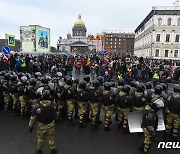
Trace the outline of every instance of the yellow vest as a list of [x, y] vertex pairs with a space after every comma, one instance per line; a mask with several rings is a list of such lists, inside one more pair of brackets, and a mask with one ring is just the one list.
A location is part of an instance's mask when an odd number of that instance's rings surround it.
[[159, 79], [159, 77], [158, 73], [154, 73], [153, 78], [154, 79]]
[[24, 62], [22, 62], [21, 67], [26, 67], [26, 63]]
[[128, 72], [131, 72], [133, 70], [130, 68], [128, 68]]
[[123, 78], [121, 73], [120, 75], [119, 73], [118, 78], [118, 79], [122, 79]]

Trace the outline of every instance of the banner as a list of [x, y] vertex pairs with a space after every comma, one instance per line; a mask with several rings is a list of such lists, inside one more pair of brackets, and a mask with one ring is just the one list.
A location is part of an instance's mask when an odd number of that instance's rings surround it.
[[8, 42], [8, 46], [15, 46], [15, 36], [13, 35], [8, 34], [7, 36]]

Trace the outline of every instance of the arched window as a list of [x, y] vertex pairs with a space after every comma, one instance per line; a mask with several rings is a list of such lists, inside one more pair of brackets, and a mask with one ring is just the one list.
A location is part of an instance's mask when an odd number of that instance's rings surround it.
[[171, 22], [172, 20], [173, 19], [169, 18], [168, 19], [167, 25], [170, 26], [171, 26]]
[[160, 16], [158, 19], [158, 25], [160, 26], [162, 23], [162, 18]]
[[177, 26], [180, 26], [180, 18], [178, 18], [177, 22]]

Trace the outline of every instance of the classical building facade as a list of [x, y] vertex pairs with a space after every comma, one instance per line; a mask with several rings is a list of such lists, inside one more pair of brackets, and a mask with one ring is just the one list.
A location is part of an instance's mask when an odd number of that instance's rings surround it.
[[81, 15], [79, 15], [78, 19], [74, 24], [74, 25], [72, 29], [72, 34], [70, 33], [67, 34], [67, 38], [63, 39], [62, 37], [59, 37], [57, 44], [57, 49], [61, 51], [61, 52], [78, 53], [84, 53], [89, 52], [93, 50], [96, 50], [96, 45], [95, 41], [89, 39], [91, 37], [86, 35], [87, 30], [85, 24], [81, 18]]
[[175, 6], [159, 7], [153, 7], [151, 12], [148, 15], [135, 30], [135, 44], [134, 51], [136, 56], [140, 57], [140, 56], [152, 58], [165, 59], [180, 59], [180, 6], [176, 4], [173, 5]]
[[108, 48], [109, 48], [109, 49], [112, 54], [115, 53], [116, 53], [122, 56], [131, 55], [133, 55], [134, 49], [134, 41], [135, 35], [133, 31], [123, 30], [105, 30], [103, 33], [105, 37], [105, 49]]

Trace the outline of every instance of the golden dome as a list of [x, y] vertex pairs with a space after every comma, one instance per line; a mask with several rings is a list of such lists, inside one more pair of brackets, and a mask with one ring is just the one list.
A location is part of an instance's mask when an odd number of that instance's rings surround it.
[[81, 16], [80, 14], [78, 17], [78, 20], [73, 24], [76, 25], [84, 25], [86, 24], [82, 21]]

